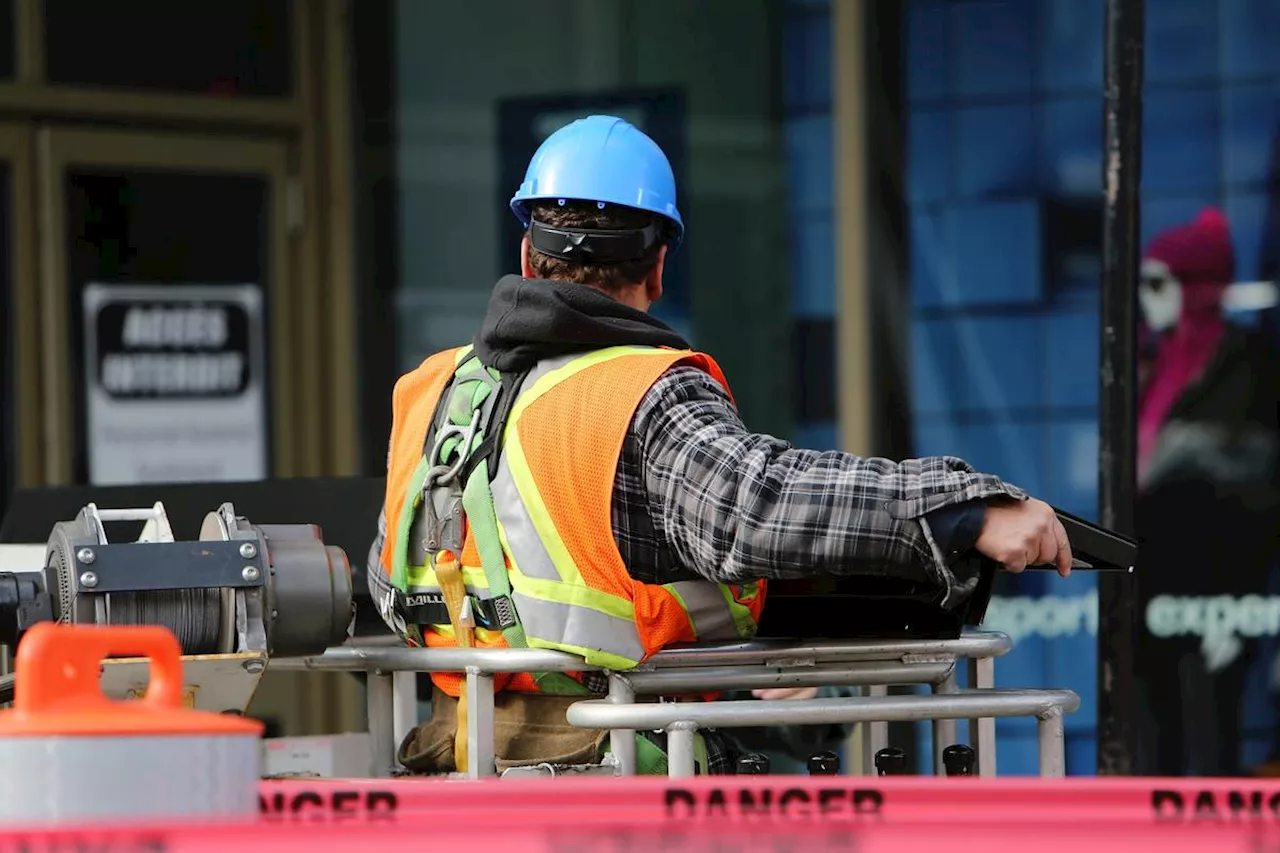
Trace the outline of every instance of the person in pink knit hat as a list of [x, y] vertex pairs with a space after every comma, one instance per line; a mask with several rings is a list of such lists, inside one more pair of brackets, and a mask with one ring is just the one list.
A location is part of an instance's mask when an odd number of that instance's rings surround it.
[[1192, 221], [1157, 234], [1145, 251], [1138, 294], [1147, 339], [1138, 402], [1138, 473], [1137, 530], [1140, 541], [1139, 605], [1145, 628], [1140, 635], [1138, 666], [1146, 707], [1141, 773], [1164, 775], [1234, 775], [1240, 772], [1241, 709], [1245, 680], [1258, 635], [1247, 596], [1265, 595], [1271, 562], [1277, 550], [1280, 511], [1280, 361], [1269, 338], [1230, 323], [1222, 313], [1223, 294], [1235, 277], [1235, 253], [1227, 220], [1218, 210], [1208, 207]]

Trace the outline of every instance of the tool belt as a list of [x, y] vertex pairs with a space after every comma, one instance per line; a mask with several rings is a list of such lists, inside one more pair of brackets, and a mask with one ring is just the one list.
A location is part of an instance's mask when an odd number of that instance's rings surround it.
[[[598, 762], [607, 732], [573, 727], [566, 722], [566, 708], [580, 698], [517, 693], [504, 691], [497, 694], [494, 701], [494, 747], [497, 770], [542, 764], [589, 764]], [[458, 699], [437, 690], [432, 690], [431, 717], [411, 732], [400, 745], [397, 758], [409, 770], [428, 773], [456, 772], [455, 740], [458, 718]]]
[[[501, 691], [494, 698], [494, 749], [496, 770], [500, 773], [509, 768], [543, 765], [586, 765], [598, 763], [609, 748], [608, 731], [579, 728], [566, 723], [567, 707], [583, 697]], [[433, 689], [430, 718], [411, 731], [399, 746], [397, 756], [399, 763], [411, 771], [427, 774], [457, 772], [455, 749], [459, 700]], [[654, 742], [637, 732], [636, 737], [637, 775], [666, 775], [668, 770], [667, 754]], [[704, 775], [709, 771], [705, 740], [699, 732], [695, 739], [695, 754], [699, 772]]]

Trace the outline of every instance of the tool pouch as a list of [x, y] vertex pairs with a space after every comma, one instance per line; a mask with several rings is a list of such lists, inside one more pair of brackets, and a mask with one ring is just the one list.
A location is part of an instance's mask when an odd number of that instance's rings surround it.
[[[497, 772], [501, 772], [507, 768], [542, 764], [567, 765], [593, 764], [599, 762], [607, 731], [578, 728], [566, 723], [566, 708], [583, 697], [509, 692], [504, 691], [495, 696], [494, 741]], [[400, 745], [396, 758], [407, 769], [423, 773], [456, 772], [455, 751], [458, 699], [433, 689], [431, 718], [412, 730]]]

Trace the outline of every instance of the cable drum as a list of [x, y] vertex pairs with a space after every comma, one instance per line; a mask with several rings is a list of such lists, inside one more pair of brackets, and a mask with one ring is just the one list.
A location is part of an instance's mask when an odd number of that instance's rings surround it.
[[99, 596], [78, 596], [75, 591], [75, 553], [83, 547], [93, 548], [107, 544], [104, 532], [91, 513], [82, 512], [75, 520], [56, 523], [47, 546], [46, 564], [52, 576], [50, 586], [56, 590], [58, 621], [65, 623], [92, 623], [122, 626], [153, 625], [168, 628], [179, 640], [183, 655], [220, 654], [220, 631], [223, 620], [223, 593], [216, 589], [189, 589], [110, 593]]
[[194, 589], [179, 590], [127, 593], [113, 593], [107, 597], [107, 623], [117, 625], [157, 625], [166, 627], [176, 635], [184, 655], [219, 654], [219, 632], [222, 619], [222, 603], [220, 590]]

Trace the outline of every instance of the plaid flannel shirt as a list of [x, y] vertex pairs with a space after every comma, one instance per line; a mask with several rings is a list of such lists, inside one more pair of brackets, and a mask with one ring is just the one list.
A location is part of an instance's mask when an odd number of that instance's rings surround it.
[[[612, 512], [613, 534], [631, 577], [654, 585], [699, 578], [718, 583], [807, 577], [819, 573], [835, 575], [902, 572], [951, 592], [955, 581], [925, 516], [944, 507], [997, 496], [1026, 497], [1020, 490], [951, 456], [897, 461], [794, 448], [780, 439], [747, 431], [725, 389], [704, 371], [679, 365], [661, 376], [641, 401], [624, 442], [615, 479]], [[383, 516], [369, 558], [369, 588], [387, 623], [396, 630], [389, 606], [392, 590], [378, 563], [387, 529]], [[707, 737], [713, 772], [732, 772], [732, 750]]]

